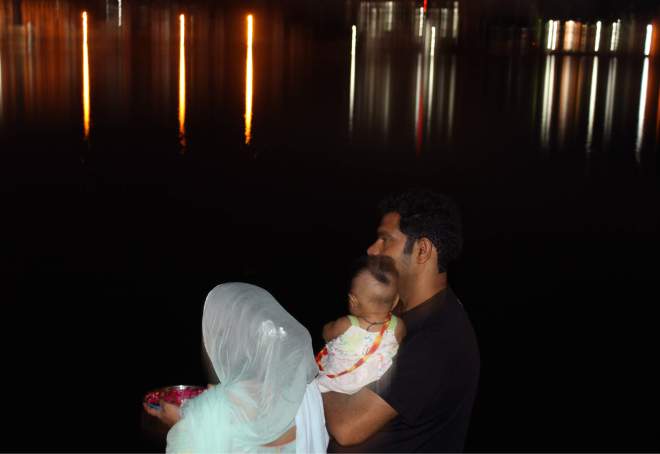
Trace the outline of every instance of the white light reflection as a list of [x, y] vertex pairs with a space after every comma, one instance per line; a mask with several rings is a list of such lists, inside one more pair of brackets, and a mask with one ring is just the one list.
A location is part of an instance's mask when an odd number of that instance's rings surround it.
[[253, 57], [252, 53], [253, 33], [253, 17], [250, 13], [247, 17], [247, 44], [246, 67], [245, 118], [245, 144], [249, 146], [251, 139], [252, 110], [253, 92]]
[[459, 20], [459, 3], [458, 1], [454, 1], [453, 7], [452, 24], [452, 38], [456, 40], [458, 38]]
[[431, 43], [430, 56], [433, 57], [435, 52], [435, 45], [436, 41], [435, 40], [436, 28], [437, 27], [433, 26], [431, 28]]
[[424, 7], [420, 7], [419, 12], [419, 29], [418, 36], [421, 37], [423, 33], [424, 12]]
[[118, 27], [121, 27], [122, 25], [122, 0], [118, 0]]
[[186, 100], [186, 82], [185, 59], [185, 16], [181, 13], [179, 17], [180, 27], [180, 37], [179, 70], [179, 104], [178, 109], [179, 131], [179, 139], [181, 146], [185, 148], [186, 143], [185, 132]]
[[83, 101], [83, 116], [84, 136], [85, 140], [89, 138], [90, 126], [90, 85], [88, 39], [88, 29], [87, 12], [83, 12], [82, 15], [83, 37], [83, 53], [82, 57], [83, 61], [83, 91], [82, 95]]
[[441, 8], [440, 30], [440, 36], [441, 38], [445, 38], [447, 37], [448, 29], [448, 8]]
[[355, 86], [355, 70], [356, 48], [356, 25], [352, 25], [351, 52], [350, 80], [349, 91], [349, 133], [352, 133], [353, 129], [354, 102]]
[[651, 45], [653, 32], [653, 26], [649, 23], [646, 28], [646, 35], [644, 49], [644, 55], [648, 57], [650, 54]]
[[548, 55], [546, 58], [545, 72], [543, 90], [542, 116], [541, 123], [541, 143], [544, 148], [548, 148], [550, 143], [550, 135], [552, 115], [554, 91], [555, 67], [555, 55]]
[[617, 57], [610, 58], [608, 69], [608, 77], [606, 91], [604, 126], [603, 135], [605, 144], [608, 145], [610, 141], [613, 118], [615, 94], [616, 90], [617, 66]]
[[546, 49], [548, 50], [552, 50], [552, 46], [553, 28], [553, 21], [549, 20], [547, 24], [547, 31], [548, 29], [547, 40]]
[[593, 62], [591, 81], [589, 102], [588, 125], [587, 137], [586, 146], [586, 151], [591, 152], [592, 147], [593, 129], [595, 112], [596, 100], [597, 89], [598, 71], [598, 58], [599, 57], [595, 56]]
[[560, 21], [558, 20], [554, 20], [553, 22], [552, 35], [552, 51], [556, 50], [559, 34]]
[[619, 41], [620, 21], [621, 20], [617, 20], [617, 22], [612, 23], [612, 28], [610, 44], [610, 50], [611, 52], [615, 52], [617, 50]]
[[393, 1], [388, 1], [387, 4], [388, 13], [387, 14], [386, 31], [392, 31], [393, 17]]
[[602, 25], [601, 21], [597, 21], [596, 26], [596, 33], [594, 47], [594, 52], [598, 52], [600, 47]]
[[436, 30], [434, 25], [431, 28], [431, 43], [430, 56], [428, 90], [429, 92], [427, 102], [427, 138], [430, 134], [431, 128], [431, 122], [433, 106], [434, 77], [434, 65], [435, 35]]
[[649, 58], [645, 56], [643, 67], [640, 94], [638, 117], [638, 124], [636, 141], [635, 156], [637, 162], [640, 163], [640, 157], [643, 140], [644, 124], [645, 118], [646, 102], [648, 82], [649, 64]]

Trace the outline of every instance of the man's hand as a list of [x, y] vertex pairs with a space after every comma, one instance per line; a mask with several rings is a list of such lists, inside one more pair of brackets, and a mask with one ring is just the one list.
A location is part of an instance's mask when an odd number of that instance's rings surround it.
[[180, 408], [173, 404], [166, 402], [161, 399], [159, 403], [160, 408], [154, 408], [143, 402], [143, 407], [146, 412], [151, 415], [157, 418], [164, 424], [169, 427], [173, 426], [175, 424], [181, 419], [181, 415]]
[[388, 403], [375, 393], [367, 388], [363, 388], [353, 395], [349, 395], [333, 392], [322, 393], [327, 427], [330, 433], [340, 445], [348, 446], [362, 443], [378, 431], [398, 414]]

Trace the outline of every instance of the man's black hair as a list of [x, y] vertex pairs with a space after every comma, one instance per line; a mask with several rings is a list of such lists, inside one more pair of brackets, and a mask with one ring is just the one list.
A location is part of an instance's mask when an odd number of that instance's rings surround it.
[[401, 216], [399, 228], [407, 237], [404, 253], [410, 254], [415, 241], [423, 237], [428, 238], [438, 250], [438, 272], [446, 272], [449, 263], [458, 257], [462, 248], [462, 236], [460, 216], [457, 206], [450, 197], [425, 189], [415, 188], [399, 194], [392, 195], [382, 200], [379, 206], [382, 215], [391, 212], [396, 212]]

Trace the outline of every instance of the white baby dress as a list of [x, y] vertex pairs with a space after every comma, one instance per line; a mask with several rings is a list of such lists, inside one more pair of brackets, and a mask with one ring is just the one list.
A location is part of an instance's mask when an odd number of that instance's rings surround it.
[[364, 363], [349, 373], [331, 378], [327, 375], [338, 374], [353, 367], [368, 351], [372, 346], [379, 333], [367, 331], [359, 326], [356, 316], [348, 315], [352, 325], [343, 334], [332, 340], [326, 345], [327, 355], [322, 356], [319, 360], [322, 370], [317, 379], [321, 392], [335, 391], [346, 394], [353, 394], [366, 385], [379, 379], [389, 368], [392, 364], [392, 358], [396, 355], [399, 345], [394, 335], [398, 319], [393, 315], [390, 321], [389, 326], [384, 333], [378, 349], [370, 355]]

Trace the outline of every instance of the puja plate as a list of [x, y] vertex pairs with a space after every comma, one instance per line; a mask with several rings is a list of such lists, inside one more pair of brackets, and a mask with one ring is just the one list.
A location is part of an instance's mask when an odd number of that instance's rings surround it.
[[174, 386], [169, 386], [150, 391], [144, 397], [144, 402], [150, 407], [156, 409], [160, 409], [160, 400], [173, 404], [180, 407], [184, 402], [197, 396], [206, 390], [206, 388], [190, 385], [176, 385]]

